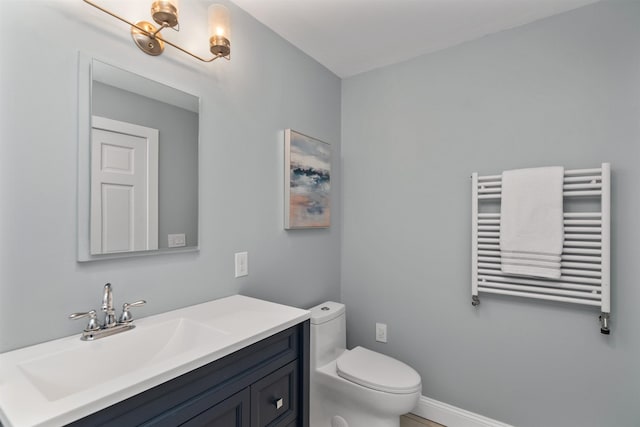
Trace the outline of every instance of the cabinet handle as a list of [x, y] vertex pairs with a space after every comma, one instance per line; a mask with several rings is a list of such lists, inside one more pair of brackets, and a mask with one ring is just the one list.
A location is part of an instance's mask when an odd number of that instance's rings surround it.
[[274, 401], [275, 407], [276, 405], [276, 410], [280, 409], [283, 405], [284, 401], [283, 402], [283, 398], [279, 398]]

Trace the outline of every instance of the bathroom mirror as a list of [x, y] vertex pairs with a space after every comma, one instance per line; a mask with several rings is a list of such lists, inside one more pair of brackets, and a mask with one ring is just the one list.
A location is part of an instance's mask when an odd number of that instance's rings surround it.
[[79, 113], [78, 234], [78, 261], [85, 261], [198, 250], [198, 180], [199, 98], [179, 90], [93, 58], [81, 54], [79, 64]]

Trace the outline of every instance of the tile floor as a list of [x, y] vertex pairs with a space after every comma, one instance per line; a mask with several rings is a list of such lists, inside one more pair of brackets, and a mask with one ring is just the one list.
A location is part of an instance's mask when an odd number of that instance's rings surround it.
[[447, 427], [442, 425], [426, 419], [417, 416], [413, 414], [408, 414], [401, 416], [401, 427]]

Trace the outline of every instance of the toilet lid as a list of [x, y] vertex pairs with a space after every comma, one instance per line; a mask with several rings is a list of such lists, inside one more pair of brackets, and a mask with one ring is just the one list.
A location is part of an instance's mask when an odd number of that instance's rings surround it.
[[412, 393], [421, 390], [421, 378], [415, 370], [406, 364], [387, 356], [358, 346], [349, 351], [345, 351], [336, 361], [337, 372], [339, 376], [343, 378], [368, 388], [390, 393]]

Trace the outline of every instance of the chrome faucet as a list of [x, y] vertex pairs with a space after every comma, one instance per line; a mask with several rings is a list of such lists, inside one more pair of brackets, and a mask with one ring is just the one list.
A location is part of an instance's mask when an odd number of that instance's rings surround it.
[[97, 315], [95, 310], [91, 310], [87, 312], [74, 313], [69, 316], [70, 319], [76, 319], [89, 317], [89, 322], [83, 331], [81, 338], [83, 340], [94, 340], [128, 330], [132, 329], [136, 326], [132, 324], [133, 318], [130, 312], [130, 308], [140, 306], [146, 304], [146, 300], [140, 300], [133, 303], [124, 303], [123, 310], [120, 319], [116, 322], [116, 313], [113, 304], [113, 293], [111, 284], [107, 283], [104, 287], [102, 306], [102, 311], [106, 313], [104, 323], [102, 326], [97, 319]]
[[113, 307], [113, 295], [111, 285], [110, 283], [106, 283], [104, 287], [103, 299], [102, 306], [102, 310], [105, 314], [104, 327], [106, 328], [110, 328], [116, 325], [116, 319], [115, 310]]

